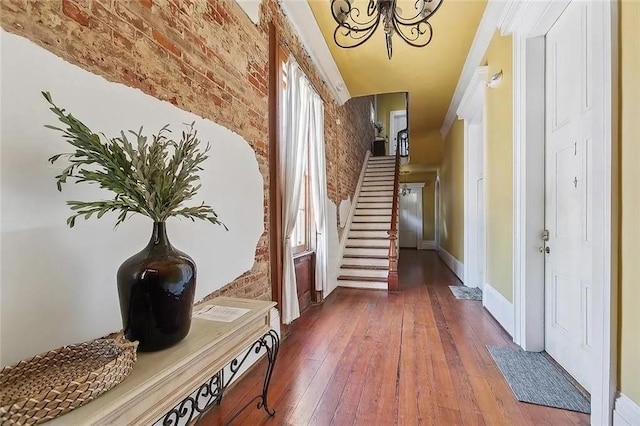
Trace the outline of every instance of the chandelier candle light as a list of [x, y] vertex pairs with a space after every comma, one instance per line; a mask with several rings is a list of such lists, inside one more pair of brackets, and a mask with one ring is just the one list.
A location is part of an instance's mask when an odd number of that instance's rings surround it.
[[398, 34], [406, 43], [414, 47], [424, 47], [431, 42], [434, 30], [428, 21], [440, 7], [444, 0], [415, 0], [412, 11], [405, 15], [397, 4], [397, 0], [369, 0], [364, 11], [364, 5], [357, 7], [353, 4], [358, 0], [332, 0], [331, 4], [332, 14], [338, 25], [334, 31], [334, 40], [337, 45], [343, 48], [353, 48], [361, 45], [371, 38], [382, 20], [388, 58], [392, 58], [392, 37], [394, 33]]

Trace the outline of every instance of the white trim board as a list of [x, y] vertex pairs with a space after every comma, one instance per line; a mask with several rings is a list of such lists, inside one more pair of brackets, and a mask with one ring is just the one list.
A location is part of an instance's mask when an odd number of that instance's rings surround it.
[[[457, 112], [458, 117], [464, 120], [464, 188], [463, 192], [464, 204], [463, 220], [464, 224], [464, 230], [463, 237], [464, 243], [465, 275], [468, 286], [481, 288], [485, 280], [484, 276], [487, 269], [486, 260], [486, 233], [482, 242], [477, 231], [479, 223], [476, 216], [478, 209], [478, 194], [477, 181], [482, 176], [482, 193], [486, 195], [485, 180], [486, 156], [485, 125], [484, 114], [485, 100], [485, 89], [488, 72], [488, 66], [477, 67], [465, 92]], [[486, 202], [482, 214], [483, 222], [483, 229], [487, 229]], [[482, 274], [478, 273], [478, 265], [482, 265]]]
[[438, 248], [437, 241], [433, 240], [421, 240], [419, 249], [422, 250], [438, 250]]
[[441, 247], [438, 250], [439, 256], [442, 260], [457, 277], [464, 284], [464, 264], [461, 262], [445, 249]]
[[[540, 350], [544, 347], [544, 291], [539, 288], [540, 278], [544, 272], [544, 264], [535, 250], [540, 244], [544, 212], [538, 211], [544, 198], [544, 175], [540, 168], [544, 161], [544, 134], [540, 134], [540, 123], [544, 123], [544, 76], [544, 43], [543, 38], [572, 0], [509, 0], [500, 24], [502, 34], [513, 34], [514, 148], [513, 186], [514, 196], [514, 276], [514, 341], [527, 350]], [[616, 267], [618, 234], [614, 221], [618, 195], [615, 190], [617, 177], [614, 173], [617, 168], [616, 147], [613, 137], [618, 91], [617, 81], [618, 47], [618, 2], [598, 1], [591, 3], [594, 18], [590, 32], [594, 66], [591, 70], [594, 83], [593, 105], [594, 119], [593, 186], [593, 279], [595, 291], [593, 297], [593, 374], [591, 382], [591, 423], [598, 425], [612, 424], [613, 405], [616, 389], [617, 349], [616, 285], [618, 272]]]
[[282, 10], [292, 26], [310, 57], [312, 61], [317, 67], [322, 78], [333, 96], [339, 105], [342, 105], [351, 98], [351, 96], [346, 86], [339, 70], [332, 56], [321, 31], [310, 7], [307, 1], [293, 0], [279, 0]]
[[623, 394], [619, 394], [615, 401], [613, 416], [613, 426], [640, 426], [640, 406], [628, 397]]
[[463, 97], [465, 91], [474, 75], [484, 56], [492, 38], [494, 33], [498, 26], [506, 4], [505, 0], [489, 0], [482, 17], [464, 65], [460, 76], [448, 110], [440, 130], [443, 139], [445, 140], [456, 118], [456, 114]]
[[371, 151], [368, 150], [365, 155], [362, 167], [357, 186], [355, 192], [353, 196], [352, 202], [346, 222], [343, 231], [342, 235], [340, 239], [339, 254], [338, 258], [339, 260], [339, 266], [341, 266], [343, 261], [344, 253], [350, 229], [353, 219], [363, 183], [368, 163], [371, 156]]
[[514, 309], [513, 304], [506, 299], [503, 295], [488, 283], [485, 283], [483, 290], [483, 305], [485, 308], [494, 318], [507, 332], [511, 336], [513, 336], [514, 328]]

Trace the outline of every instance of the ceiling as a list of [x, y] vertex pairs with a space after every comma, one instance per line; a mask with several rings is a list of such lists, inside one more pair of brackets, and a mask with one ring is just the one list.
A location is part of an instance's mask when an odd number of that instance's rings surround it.
[[[393, 39], [393, 56], [390, 61], [387, 57], [382, 27], [378, 28], [372, 38], [359, 47], [348, 49], [339, 48], [332, 39], [336, 24], [331, 14], [330, 0], [308, 0], [326, 42], [352, 97], [374, 94], [405, 91], [409, 93], [409, 104], [410, 130], [414, 136], [431, 130], [440, 129], [450, 103], [474, 36], [486, 5], [486, 0], [445, 0], [440, 8], [429, 21], [433, 27], [433, 38], [430, 44], [421, 48], [411, 47], [396, 35]], [[396, 0], [407, 16], [414, 7], [415, 0]], [[365, 5], [364, 11], [369, 0], [353, 0], [353, 7]]]

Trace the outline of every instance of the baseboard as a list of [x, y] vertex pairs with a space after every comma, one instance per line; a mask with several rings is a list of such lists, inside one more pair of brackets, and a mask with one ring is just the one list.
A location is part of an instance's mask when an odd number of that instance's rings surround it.
[[485, 283], [483, 291], [483, 305], [496, 320], [512, 337], [514, 333], [514, 310], [513, 303], [509, 302], [500, 292], [487, 283]]
[[640, 405], [639, 405], [628, 397], [623, 394], [618, 394], [618, 395], [615, 401], [613, 415], [613, 426], [640, 426]]
[[367, 151], [363, 162], [361, 171], [356, 189], [353, 195], [352, 203], [350, 209], [343, 231], [340, 241], [339, 252], [339, 257], [338, 255], [339, 263], [338, 267], [342, 262], [343, 258], [349, 231], [352, 223], [358, 201], [358, 199], [360, 192], [364, 179], [368, 162], [371, 155], [371, 151]]
[[419, 249], [422, 250], [438, 250], [437, 243], [436, 241], [432, 240], [423, 240], [420, 242]]
[[462, 262], [461, 262], [446, 250], [444, 248], [440, 247], [438, 251], [440, 257], [453, 273], [457, 276], [460, 281], [464, 283], [464, 266]]

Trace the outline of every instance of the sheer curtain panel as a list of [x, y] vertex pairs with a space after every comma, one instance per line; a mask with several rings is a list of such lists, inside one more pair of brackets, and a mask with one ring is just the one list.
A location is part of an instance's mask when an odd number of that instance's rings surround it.
[[307, 143], [305, 143], [309, 135], [310, 121], [310, 97], [312, 90], [304, 74], [293, 60], [289, 60], [285, 66], [287, 79], [283, 99], [281, 112], [280, 171], [283, 223], [283, 268], [282, 309], [283, 323], [289, 324], [299, 316], [299, 307], [297, 295], [295, 269], [291, 241], [291, 235], [295, 225], [303, 180]]

